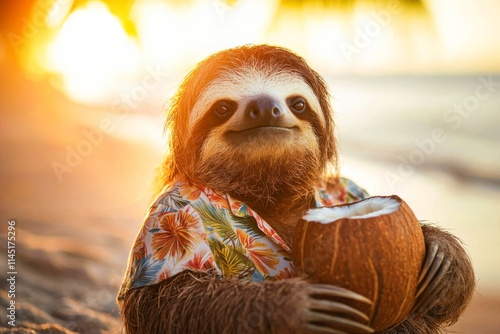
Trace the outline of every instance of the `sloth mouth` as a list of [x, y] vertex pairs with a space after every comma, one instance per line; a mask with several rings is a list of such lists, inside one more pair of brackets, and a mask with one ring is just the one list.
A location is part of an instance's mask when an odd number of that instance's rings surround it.
[[235, 131], [228, 131], [227, 134], [249, 134], [253, 132], [275, 131], [292, 131], [298, 129], [297, 127], [287, 127], [271, 125], [267, 125], [263, 126], [259, 126], [241, 130]]
[[290, 135], [299, 130], [297, 126], [289, 127], [267, 125], [265, 126], [259, 126], [241, 130], [235, 131], [228, 131], [225, 135], [227, 139], [236, 143], [240, 143], [244, 141], [248, 143], [248, 140], [257, 139], [261, 138], [267, 140], [284, 136]]

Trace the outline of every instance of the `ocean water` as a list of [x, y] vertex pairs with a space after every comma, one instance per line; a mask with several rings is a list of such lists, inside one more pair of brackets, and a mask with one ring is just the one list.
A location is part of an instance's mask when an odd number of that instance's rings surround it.
[[488, 74], [465, 76], [448, 76], [354, 77], [328, 78], [332, 92], [339, 139], [350, 153], [376, 157], [397, 163], [406, 160], [416, 167], [433, 168], [444, 170], [464, 178], [482, 180], [490, 184], [500, 185], [500, 77]]

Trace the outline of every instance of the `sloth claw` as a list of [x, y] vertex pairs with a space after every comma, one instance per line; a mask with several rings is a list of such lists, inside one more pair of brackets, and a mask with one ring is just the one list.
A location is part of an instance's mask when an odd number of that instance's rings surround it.
[[347, 298], [372, 305], [372, 301], [365, 297], [350, 290], [343, 288], [331, 285], [325, 284], [314, 284], [309, 287], [309, 291], [310, 295], [321, 295], [333, 297]]
[[334, 325], [341, 325], [350, 329], [356, 330], [357, 332], [364, 333], [372, 333], [375, 331], [373, 329], [365, 325], [350, 319], [338, 316], [312, 311], [306, 311], [305, 319], [309, 323], [305, 326], [311, 330], [322, 333], [334, 333], [341, 334], [346, 332], [338, 330], [327, 325], [327, 324]]
[[335, 328], [339, 326], [343, 328], [355, 330], [360, 333], [373, 333], [373, 329], [355, 320], [349, 318], [360, 319], [367, 322], [370, 318], [362, 312], [352, 307], [345, 304], [328, 299], [323, 299], [320, 297], [330, 297], [345, 298], [369, 304], [373, 304], [370, 300], [363, 296], [344, 288], [325, 284], [312, 284], [309, 288], [310, 301], [305, 313], [306, 328], [311, 331], [319, 333], [332, 334], [346, 334], [348, 333]]
[[349, 306], [342, 303], [326, 300], [322, 300], [312, 299], [309, 309], [327, 312], [336, 312], [348, 315], [354, 317], [358, 317], [367, 321], [370, 320], [368, 316], [362, 312], [354, 308]]
[[434, 260], [436, 257], [438, 250], [438, 245], [435, 243], [431, 243], [427, 252], [426, 258], [421, 270], [420, 275], [418, 280], [418, 284], [420, 284], [425, 277]]
[[445, 258], [445, 254], [439, 250], [438, 244], [432, 242], [429, 247], [428, 253], [420, 274], [418, 289], [416, 295], [417, 300], [413, 308], [414, 317], [419, 318], [429, 311], [438, 301], [438, 297], [444, 289], [443, 282], [444, 277], [451, 265], [451, 261], [447, 258]]
[[348, 334], [347, 332], [336, 330], [331, 328], [318, 325], [310, 324], [309, 324], [305, 327], [310, 331], [319, 333], [338, 334]]

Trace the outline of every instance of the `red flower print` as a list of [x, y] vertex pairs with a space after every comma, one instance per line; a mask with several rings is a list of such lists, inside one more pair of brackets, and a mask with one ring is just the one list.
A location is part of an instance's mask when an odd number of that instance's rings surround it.
[[187, 183], [182, 183], [178, 185], [179, 193], [180, 193], [182, 197], [190, 201], [194, 201], [198, 199], [201, 195], [201, 191], [198, 187], [190, 185]]
[[192, 259], [186, 263], [186, 267], [189, 269], [197, 270], [208, 271], [208, 269], [213, 268], [211, 259], [212, 260], [213, 260], [210, 253], [204, 252], [199, 252], [194, 255]]
[[279, 263], [279, 258], [275, 251], [270, 248], [264, 243], [260, 242], [256, 240], [251, 236], [247, 234], [241, 229], [236, 229], [236, 231], [238, 238], [245, 249], [249, 258], [251, 259], [255, 266], [261, 274], [268, 275], [269, 273], [268, 268], [275, 269]]
[[207, 191], [207, 193], [206, 194], [211, 204], [218, 209], [229, 209], [229, 203], [227, 199], [220, 193], [213, 191]]
[[176, 258], [179, 255], [183, 255], [190, 249], [198, 235], [198, 234], [195, 230], [198, 225], [197, 219], [192, 215], [184, 211], [180, 211], [175, 214], [167, 214], [162, 217], [160, 223], [161, 230], [155, 233], [152, 238], [152, 247], [154, 252], [153, 257], [155, 259], [163, 260], [166, 255]]

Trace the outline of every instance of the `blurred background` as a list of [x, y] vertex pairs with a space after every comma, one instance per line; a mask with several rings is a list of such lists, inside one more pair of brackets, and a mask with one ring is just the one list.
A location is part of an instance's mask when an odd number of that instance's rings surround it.
[[[458, 333], [500, 333], [500, 323], [500, 141], [500, 2], [495, 0], [350, 0], [187, 0], [128, 0], [124, 1], [42, 0], [38, 1], [0, 1], [0, 153], [0, 194], [2, 277], [7, 271], [6, 233], [9, 219], [16, 221], [16, 333], [121, 333], [115, 298], [126, 264], [128, 253], [151, 197], [151, 181], [164, 147], [163, 108], [181, 80], [196, 63], [217, 50], [249, 43], [266, 43], [284, 46], [304, 57], [326, 79], [331, 90], [340, 147], [342, 173], [376, 195], [397, 194], [407, 201], [419, 218], [434, 222], [462, 238], [472, 258], [478, 280], [477, 291], [468, 312], [450, 331]], [[11, 300], [6, 282], [3, 278], [0, 302], [4, 313]], [[0, 333], [13, 331], [4, 315], [0, 319]]]

